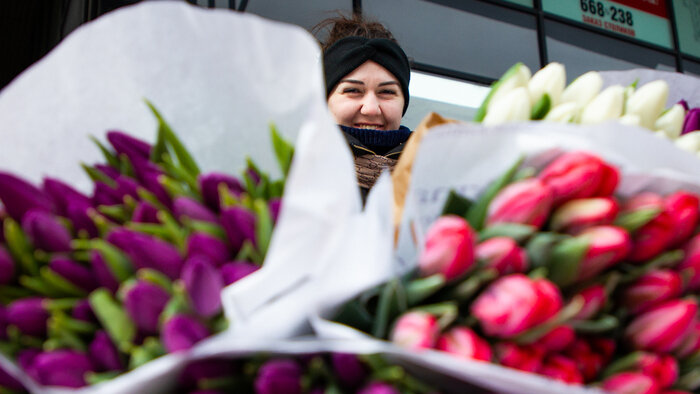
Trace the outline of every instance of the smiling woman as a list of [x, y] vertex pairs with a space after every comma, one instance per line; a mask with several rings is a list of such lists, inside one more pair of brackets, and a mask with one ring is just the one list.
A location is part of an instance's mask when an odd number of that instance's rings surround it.
[[342, 17], [322, 22], [322, 26], [333, 25], [329, 38], [323, 46], [324, 54], [324, 67], [329, 110], [342, 130], [354, 154], [356, 171], [363, 199], [384, 168], [393, 169], [403, 148], [411, 133], [410, 129], [400, 125], [409, 102], [408, 86], [410, 78], [410, 65], [406, 55], [388, 30], [378, 23], [365, 21], [355, 15], [352, 19]]

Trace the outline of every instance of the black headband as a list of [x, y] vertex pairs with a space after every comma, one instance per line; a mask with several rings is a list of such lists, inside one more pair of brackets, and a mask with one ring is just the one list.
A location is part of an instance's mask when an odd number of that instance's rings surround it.
[[410, 66], [407, 56], [397, 43], [387, 39], [372, 39], [356, 36], [344, 38], [336, 42], [324, 52], [324, 67], [327, 95], [330, 96], [332, 90], [342, 78], [367, 61], [372, 60], [385, 68], [396, 77], [400, 85], [404, 98], [403, 114], [405, 114], [409, 101], [408, 85], [410, 80]]

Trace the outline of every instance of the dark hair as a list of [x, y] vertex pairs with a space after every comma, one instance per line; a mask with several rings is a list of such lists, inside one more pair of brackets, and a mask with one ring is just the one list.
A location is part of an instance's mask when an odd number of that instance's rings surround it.
[[325, 30], [329, 30], [327, 39], [321, 42], [321, 49], [324, 52], [337, 41], [346, 37], [355, 36], [363, 37], [368, 39], [381, 38], [388, 39], [398, 44], [391, 32], [380, 23], [376, 21], [364, 19], [360, 14], [353, 13], [352, 17], [348, 17], [340, 13], [337, 17], [329, 18], [322, 21], [312, 28], [312, 32], [317, 35]]

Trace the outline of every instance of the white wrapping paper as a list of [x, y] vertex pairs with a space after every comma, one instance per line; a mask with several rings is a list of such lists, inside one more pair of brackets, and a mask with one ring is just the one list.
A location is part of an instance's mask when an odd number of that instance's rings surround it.
[[604, 82], [605, 87], [618, 84], [624, 86], [626, 86], [638, 79], [638, 87], [655, 80], [663, 80], [667, 82], [669, 86], [669, 94], [666, 105], [667, 108], [678, 102], [680, 99], [685, 99], [691, 108], [700, 107], [700, 78], [691, 75], [672, 72], [660, 71], [648, 69], [631, 69], [633, 70], [615, 71], [605, 71], [601, 72]]

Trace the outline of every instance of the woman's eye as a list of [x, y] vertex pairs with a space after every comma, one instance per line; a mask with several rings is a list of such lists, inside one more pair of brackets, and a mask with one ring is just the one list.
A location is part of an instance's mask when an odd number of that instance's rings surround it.
[[391, 95], [395, 95], [398, 93], [395, 90], [391, 89], [384, 89], [379, 92], [380, 94]]
[[360, 90], [357, 88], [344, 88], [343, 91], [343, 93], [360, 93]]

